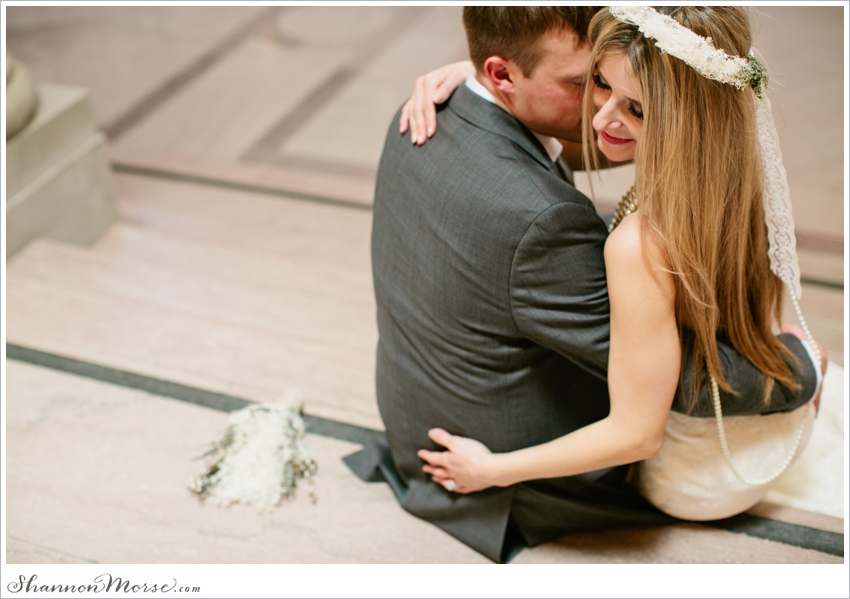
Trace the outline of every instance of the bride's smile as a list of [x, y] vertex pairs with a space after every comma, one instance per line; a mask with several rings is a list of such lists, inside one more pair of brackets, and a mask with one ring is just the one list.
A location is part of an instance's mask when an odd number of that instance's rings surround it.
[[626, 56], [620, 53], [607, 55], [599, 64], [592, 78], [592, 99], [597, 111], [592, 123], [595, 130], [599, 133], [598, 140], [599, 149], [606, 157], [615, 162], [631, 161], [635, 156], [636, 143], [639, 138], [643, 122], [643, 111], [637, 81], [632, 73]]
[[626, 144], [635, 140], [629, 139], [618, 138], [607, 134], [604, 130], [600, 134], [608, 143], [615, 144]]

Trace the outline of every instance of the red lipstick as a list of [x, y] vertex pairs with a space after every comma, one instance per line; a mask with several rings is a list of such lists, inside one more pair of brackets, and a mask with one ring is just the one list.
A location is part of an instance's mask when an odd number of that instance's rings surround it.
[[635, 141], [632, 139], [623, 139], [611, 136], [604, 131], [600, 132], [600, 134], [605, 140], [607, 142], [611, 144], [618, 145], [626, 144]]

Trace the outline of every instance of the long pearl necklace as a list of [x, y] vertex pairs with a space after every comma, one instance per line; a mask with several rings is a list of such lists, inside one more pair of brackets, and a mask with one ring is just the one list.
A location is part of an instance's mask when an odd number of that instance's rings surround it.
[[622, 221], [625, 217], [634, 212], [637, 208], [637, 197], [634, 184], [622, 198], [615, 209], [614, 215], [608, 229], [609, 233], [613, 231]]
[[809, 415], [810, 408], [805, 409], [792, 446], [781, 465], [770, 475], [762, 478], [750, 479], [743, 476], [733, 464], [732, 457], [725, 434], [718, 385], [714, 377], [710, 375], [710, 379], [715, 418], [721, 450], [725, 461], [737, 479], [748, 486], [761, 486], [774, 480], [784, 473], [794, 460], [805, 432], [807, 422]]
[[[810, 409], [804, 411], [803, 417], [797, 430], [794, 442], [785, 459], [773, 474], [759, 479], [749, 479], [740, 474], [733, 464], [730, 450], [728, 446], [723, 423], [720, 396], [718, 386], [714, 377], [709, 375], [711, 384], [712, 398], [719, 441], [724, 459], [738, 480], [750, 486], [761, 486], [774, 480], [784, 473], [794, 460], [798, 451], [806, 426]], [[812, 349], [815, 359], [815, 369], [820, 368], [821, 354], [803, 316], [796, 293], [789, 289], [791, 300], [799, 321]]]

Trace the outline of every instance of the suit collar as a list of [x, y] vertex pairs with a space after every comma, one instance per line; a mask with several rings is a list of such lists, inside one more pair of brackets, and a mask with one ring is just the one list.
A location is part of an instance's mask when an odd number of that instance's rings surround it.
[[480, 128], [512, 140], [521, 147], [536, 161], [548, 170], [558, 175], [558, 171], [540, 142], [531, 131], [510, 114], [497, 106], [478, 96], [465, 85], [460, 85], [449, 100], [449, 108], [461, 118]]
[[[482, 84], [477, 80], [477, 76], [474, 73], [467, 78], [465, 85], [477, 95], [494, 104], [511, 114], [511, 111]], [[531, 131], [534, 136], [540, 141], [551, 161], [556, 163], [562, 152], [563, 146], [557, 139]]]

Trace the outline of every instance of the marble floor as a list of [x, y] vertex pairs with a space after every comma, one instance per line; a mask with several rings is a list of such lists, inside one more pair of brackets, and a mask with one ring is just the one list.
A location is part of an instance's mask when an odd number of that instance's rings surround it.
[[[375, 310], [368, 253], [375, 171], [387, 129], [418, 73], [467, 56], [459, 7], [133, 6], [5, 6], [7, 47], [39, 80], [87, 87], [99, 127], [107, 134], [120, 220], [88, 248], [38, 238], [9, 259], [6, 267], [6, 342], [11, 345], [252, 401], [266, 401], [290, 387], [304, 393], [307, 414], [328, 421], [381, 430], [374, 394]], [[318, 505], [301, 496], [264, 517], [246, 508], [219, 509], [197, 503], [184, 486], [198, 465], [192, 461], [226, 424], [226, 413], [19, 360], [6, 360], [6, 562], [13, 563], [482, 563], [486, 560], [445, 534], [401, 511], [384, 485], [366, 485], [353, 478], [338, 459], [358, 445], [312, 433], [307, 439], [320, 464]], [[844, 122], [843, 7], [756, 7], [756, 46], [772, 71], [770, 90], [792, 191], [804, 288], [802, 306], [815, 336], [827, 347], [836, 384], [845, 384]], [[721, 529], [684, 524], [669, 527], [572, 536], [520, 554], [518, 563], [845, 563], [842, 555]], [[751, 516], [831, 534], [844, 533], [844, 510], [778, 496], [751, 511]], [[610, 170], [595, 186], [598, 209], [608, 211], [631, 182], [632, 171], [627, 167]], [[842, 505], [845, 465], [840, 458], [829, 466]], [[103, 521], [133, 532], [133, 544], [120, 544]], [[842, 436], [845, 411], [838, 405], [831, 431]]]

